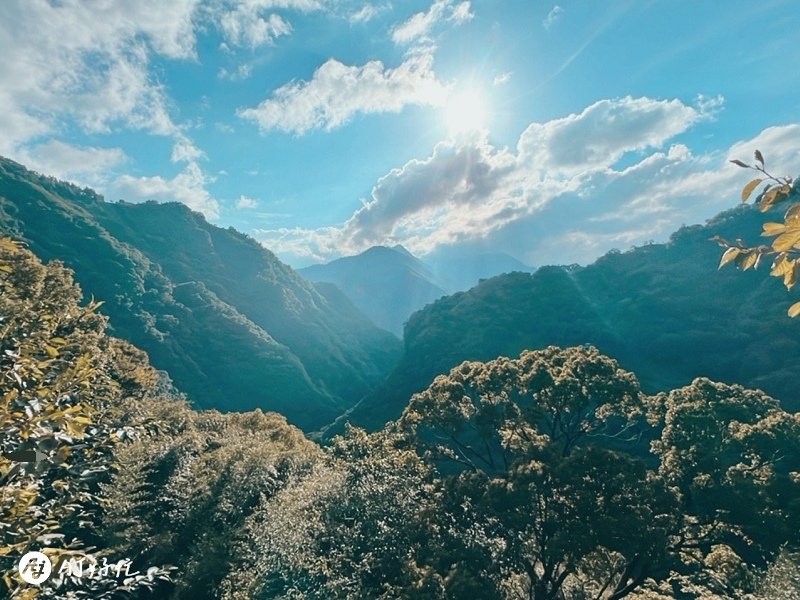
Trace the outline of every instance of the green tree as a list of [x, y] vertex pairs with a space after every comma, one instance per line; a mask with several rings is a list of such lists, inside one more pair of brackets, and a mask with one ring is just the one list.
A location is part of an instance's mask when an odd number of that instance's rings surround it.
[[[653, 397], [642, 394], [635, 376], [592, 347], [550, 348], [482, 363], [468, 362], [439, 377], [425, 391], [414, 396], [399, 421], [372, 435], [354, 429], [334, 443], [312, 470], [266, 500], [248, 519], [247, 550], [238, 554], [256, 557], [247, 570], [255, 574], [239, 587], [229, 578], [225, 598], [493, 598], [543, 600], [644, 600], [761, 598], [762, 589], [780, 589], [792, 564], [787, 562], [800, 523], [800, 434], [798, 419], [762, 393], [700, 379], [683, 388]], [[763, 583], [766, 570], [777, 583]]]

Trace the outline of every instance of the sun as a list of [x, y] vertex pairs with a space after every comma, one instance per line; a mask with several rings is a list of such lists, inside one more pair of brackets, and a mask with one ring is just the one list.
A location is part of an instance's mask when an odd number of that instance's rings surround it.
[[487, 121], [487, 110], [484, 97], [479, 91], [471, 89], [452, 93], [449, 97], [443, 109], [445, 125], [449, 135], [453, 137], [484, 129]]

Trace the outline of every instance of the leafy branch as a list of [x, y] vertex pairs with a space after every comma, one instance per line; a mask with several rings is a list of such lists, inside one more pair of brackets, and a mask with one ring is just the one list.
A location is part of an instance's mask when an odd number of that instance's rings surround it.
[[[766, 256], [772, 258], [770, 276], [781, 278], [789, 291], [794, 287], [800, 274], [800, 202], [796, 201], [800, 195], [798, 181], [789, 176], [778, 177], [766, 171], [764, 158], [760, 150], [754, 152], [755, 164], [752, 165], [736, 159], [729, 161], [739, 167], [756, 171], [763, 175], [748, 182], [743, 188], [741, 196], [742, 203], [747, 203], [760, 184], [765, 183], [764, 187], [755, 199], [760, 211], [764, 213], [786, 201], [792, 202], [784, 215], [784, 222], [768, 222], [763, 224], [762, 237], [774, 238], [770, 244], [749, 247], [739, 238], [733, 244], [718, 236], [713, 237], [725, 250], [720, 260], [719, 269], [732, 262], [744, 271], [759, 268]], [[800, 302], [796, 302], [787, 310], [790, 317], [800, 316]]]

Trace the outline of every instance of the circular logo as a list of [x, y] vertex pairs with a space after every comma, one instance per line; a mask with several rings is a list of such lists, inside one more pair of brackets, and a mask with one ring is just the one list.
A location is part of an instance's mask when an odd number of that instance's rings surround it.
[[33, 551], [25, 554], [20, 560], [18, 566], [18, 570], [20, 575], [25, 582], [32, 585], [38, 585], [47, 580], [51, 573], [52, 569], [52, 564], [49, 558], [44, 554], [40, 552]]

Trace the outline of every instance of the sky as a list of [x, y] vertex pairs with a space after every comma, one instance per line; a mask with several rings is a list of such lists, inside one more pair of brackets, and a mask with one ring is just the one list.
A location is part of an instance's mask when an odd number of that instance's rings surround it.
[[747, 174], [726, 162], [730, 158], [749, 159], [757, 147], [777, 175], [800, 174], [800, 43], [800, 11], [796, 1], [594, 0], [139, 0], [2, 0], [0, 8], [0, 153], [40, 172], [97, 189], [109, 201], [181, 201], [213, 223], [249, 234], [296, 268], [363, 251], [370, 246], [401, 244], [416, 254], [504, 252], [530, 265], [588, 263], [607, 251], [665, 239], [681, 225], [699, 223], [736, 204]]

